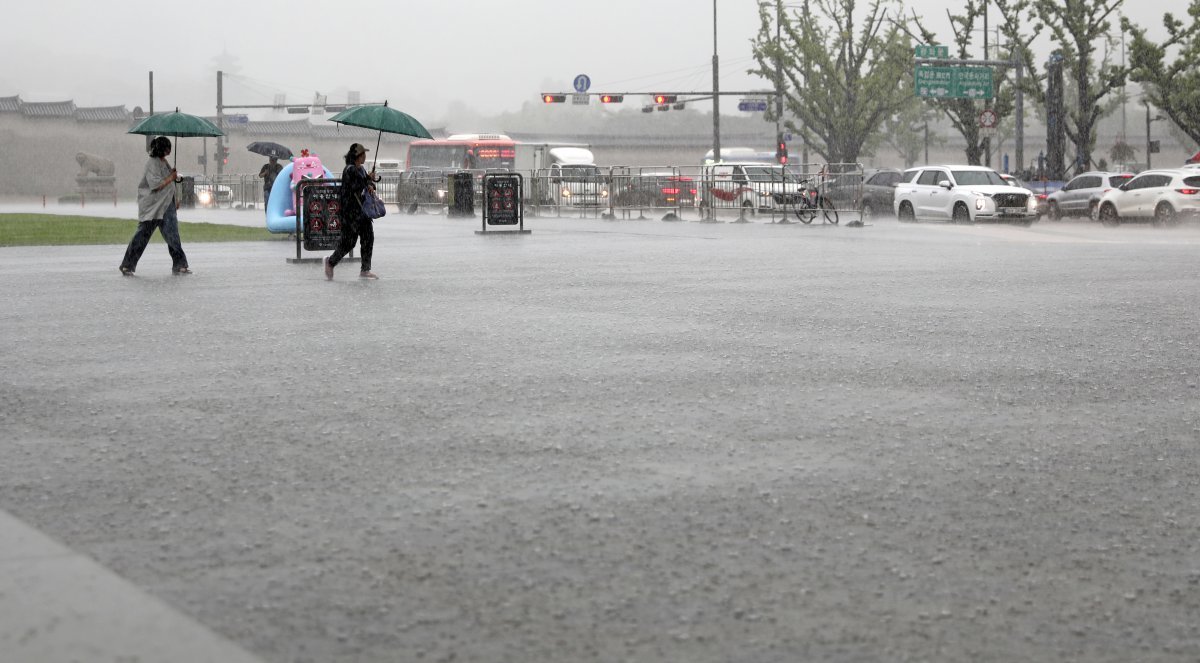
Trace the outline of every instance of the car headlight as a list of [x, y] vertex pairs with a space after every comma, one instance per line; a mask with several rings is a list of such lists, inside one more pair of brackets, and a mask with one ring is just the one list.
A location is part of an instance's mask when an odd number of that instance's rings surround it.
[[1033, 211], [1037, 210], [1038, 202], [1036, 196], [1029, 196], [1027, 199], [1027, 206], [1028, 210]]
[[440, 200], [445, 198], [447, 193], [448, 192], [444, 189], [438, 189], [436, 192], [437, 198]]
[[607, 189], [602, 189], [600, 192], [600, 197], [604, 198], [608, 198], [609, 193]]
[[985, 198], [976, 198], [975, 203], [975, 208], [978, 210], [983, 210], [985, 205]]
[[197, 195], [198, 201], [203, 205], [207, 205], [211, 203], [212, 199], [212, 194], [208, 191], [200, 191]]
[[567, 198], [571, 197], [571, 191], [567, 188], [565, 187], [561, 189], [560, 193], [562, 197]]

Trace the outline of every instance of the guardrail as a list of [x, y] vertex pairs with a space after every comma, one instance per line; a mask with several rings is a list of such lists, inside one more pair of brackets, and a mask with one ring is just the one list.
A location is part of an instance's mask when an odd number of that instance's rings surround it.
[[[794, 220], [798, 196], [807, 195], [811, 203], [838, 213], [817, 217], [826, 222], [861, 222], [863, 198], [863, 166], [858, 163], [830, 164], [818, 163], [786, 165], [744, 162], [694, 166], [611, 166], [592, 175], [566, 175], [547, 169], [520, 172], [525, 181], [525, 209], [530, 216], [555, 216], [563, 218], [602, 218], [610, 220], [739, 221], [763, 220], [772, 223]], [[396, 205], [401, 213], [446, 214], [451, 187], [448, 178], [461, 170], [415, 170], [383, 175], [375, 187], [383, 202]], [[249, 174], [195, 177], [198, 205], [239, 209], [263, 209], [262, 179]], [[486, 170], [472, 170], [476, 208], [480, 210], [481, 178]]]

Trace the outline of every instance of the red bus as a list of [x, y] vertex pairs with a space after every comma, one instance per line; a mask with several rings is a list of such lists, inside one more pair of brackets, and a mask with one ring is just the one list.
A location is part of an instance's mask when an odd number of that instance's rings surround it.
[[500, 134], [457, 134], [443, 140], [418, 140], [409, 144], [405, 170], [434, 170], [438, 171], [463, 169], [474, 170], [513, 170], [516, 157], [516, 142], [507, 136]]

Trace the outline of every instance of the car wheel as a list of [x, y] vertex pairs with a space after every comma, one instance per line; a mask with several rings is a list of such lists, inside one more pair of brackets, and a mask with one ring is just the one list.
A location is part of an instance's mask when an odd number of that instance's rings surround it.
[[901, 222], [915, 222], [916, 220], [914, 210], [910, 202], [905, 201], [900, 204], [898, 212], [898, 220]]
[[1154, 220], [1156, 225], [1160, 226], [1173, 227], [1178, 224], [1178, 220], [1176, 212], [1169, 203], [1163, 202], [1156, 206]]
[[958, 224], [971, 224], [971, 219], [969, 211], [967, 207], [964, 203], [959, 202], [955, 204], [952, 215], [952, 222]]
[[1090, 220], [1094, 221], [1098, 220], [1098, 201], [1092, 201], [1089, 206], [1088, 212], [1088, 216]]
[[756, 212], [754, 205], [751, 201], [747, 200], [742, 203], [741, 208], [741, 216], [746, 217], [754, 217]]
[[1120, 224], [1120, 220], [1115, 208], [1111, 203], [1103, 205], [1099, 210], [1098, 215], [1099, 220], [1104, 226], [1115, 227]]
[[861, 214], [861, 218], [864, 222], [872, 220], [875, 216], [875, 211], [871, 203], [868, 202], [863, 204], [863, 206]]
[[1048, 206], [1048, 210], [1047, 215], [1048, 219], [1052, 221], [1058, 221], [1062, 219], [1062, 214], [1056, 202], [1050, 202]]

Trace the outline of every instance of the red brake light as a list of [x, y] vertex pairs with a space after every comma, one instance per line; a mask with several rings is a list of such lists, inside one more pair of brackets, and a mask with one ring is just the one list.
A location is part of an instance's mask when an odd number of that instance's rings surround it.
[[1181, 189], [1176, 189], [1176, 191], [1182, 194], [1187, 195], [1194, 195], [1200, 193], [1200, 189], [1185, 188]]
[[661, 192], [665, 195], [676, 195], [680, 192], [678, 188], [670, 188], [664, 187]]

